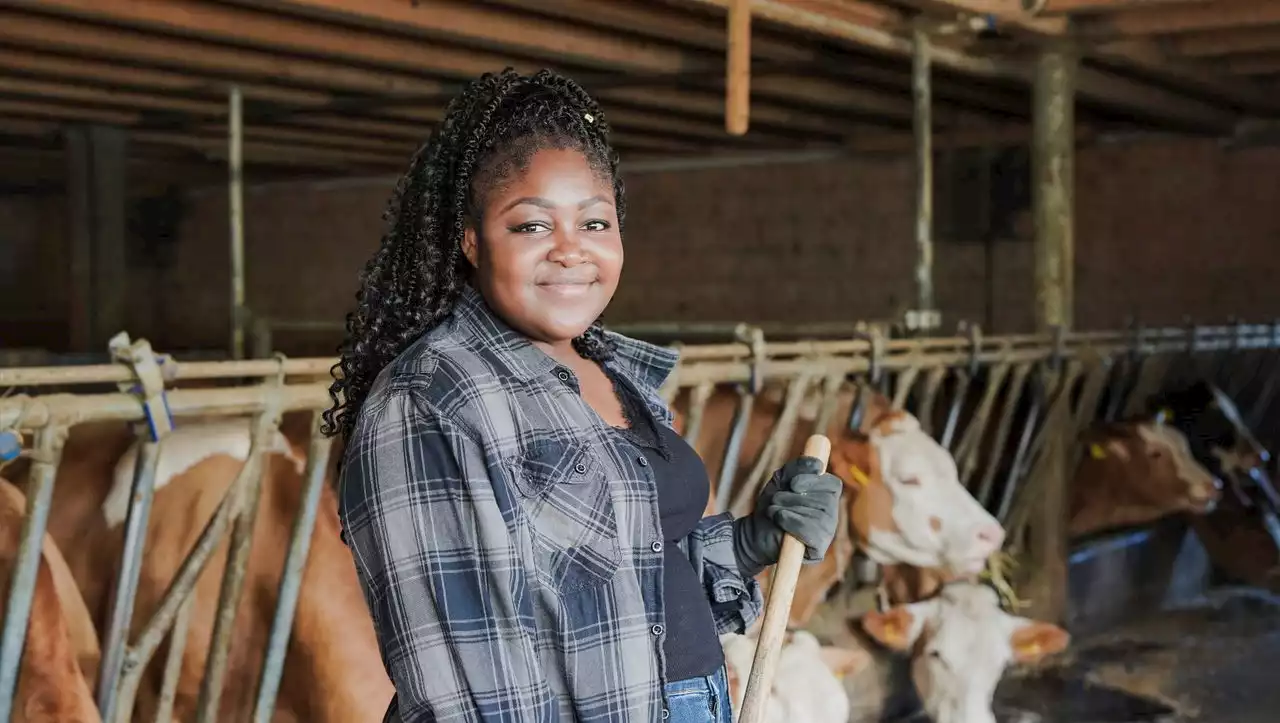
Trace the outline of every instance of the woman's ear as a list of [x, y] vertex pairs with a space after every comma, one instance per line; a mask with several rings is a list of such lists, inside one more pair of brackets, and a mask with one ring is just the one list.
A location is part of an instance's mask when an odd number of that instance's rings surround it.
[[478, 268], [478, 234], [473, 223], [467, 222], [464, 228], [464, 235], [461, 244], [461, 249], [472, 268]]

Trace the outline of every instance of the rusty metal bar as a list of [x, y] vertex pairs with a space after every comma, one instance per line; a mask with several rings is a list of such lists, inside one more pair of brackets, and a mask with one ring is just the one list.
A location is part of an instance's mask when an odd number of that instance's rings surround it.
[[15, 710], [15, 698], [38, 571], [42, 556], [42, 545], [51, 508], [56, 471], [67, 432], [63, 426], [48, 426], [39, 430], [35, 435], [29, 487], [26, 491], [26, 512], [15, 557], [15, 565], [7, 592], [3, 628], [0, 632], [0, 720], [9, 721]]
[[935, 310], [933, 278], [933, 174], [931, 66], [931, 52], [930, 39], [922, 28], [915, 27], [912, 34], [912, 66], [913, 132], [915, 148], [915, 231], [916, 255], [914, 272], [917, 292], [916, 310], [920, 317], [921, 328], [926, 331], [932, 328], [930, 321]]
[[239, 360], [244, 358], [247, 315], [245, 305], [244, 221], [243, 198], [243, 111], [242, 94], [239, 85], [232, 85], [229, 92], [228, 142], [228, 204], [230, 239], [231, 277], [231, 354], [233, 359]]
[[271, 723], [274, 709], [306, 563], [315, 526], [320, 498], [328, 467], [328, 461], [333, 442], [321, 432], [321, 414], [315, 413], [312, 419], [310, 439], [301, 509], [295, 521], [280, 584], [275, 615], [271, 626], [255, 708], [254, 723]]
[[743, 136], [748, 132], [750, 111], [751, 49], [751, 0], [731, 0], [727, 14], [728, 47], [726, 69], [726, 109], [725, 126], [728, 133], [735, 136]]
[[[160, 455], [160, 443], [147, 439], [141, 445], [135, 462], [131, 497], [126, 514], [121, 563], [110, 618], [102, 647], [102, 655], [98, 679], [97, 704], [104, 721], [113, 720], [119, 680], [124, 664], [128, 634], [131, 626], [140, 576], [150, 513], [155, 491], [154, 486]], [[139, 430], [139, 434], [146, 434], [145, 430]]]
[[1074, 108], [1078, 55], [1065, 41], [1054, 41], [1045, 46], [1036, 61], [1034, 81], [1032, 131], [1034, 192], [1036, 331], [1045, 332], [1055, 327], [1072, 328], [1074, 299]]
[[263, 459], [268, 436], [277, 430], [280, 422], [278, 403], [269, 405], [257, 418], [249, 457], [244, 464], [252, 468], [249, 481], [237, 497], [238, 510], [231, 534], [230, 546], [219, 595], [218, 606], [197, 706], [196, 723], [212, 723], [216, 720], [229, 656], [232, 633], [249, 560], [266, 467]]

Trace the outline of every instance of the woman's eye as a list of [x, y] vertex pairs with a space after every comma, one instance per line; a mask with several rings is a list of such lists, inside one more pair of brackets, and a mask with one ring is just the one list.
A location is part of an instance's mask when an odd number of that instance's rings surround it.
[[608, 222], [601, 220], [593, 220], [588, 222], [583, 226], [586, 230], [598, 232], [607, 230], [610, 226]]
[[536, 233], [547, 229], [548, 227], [543, 222], [529, 222], [514, 226], [510, 230], [514, 233]]

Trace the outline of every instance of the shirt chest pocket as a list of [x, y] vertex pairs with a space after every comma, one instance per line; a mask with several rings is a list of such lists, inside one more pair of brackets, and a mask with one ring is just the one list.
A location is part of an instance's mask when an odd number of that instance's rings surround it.
[[588, 446], [579, 442], [552, 441], [540, 443], [516, 459], [515, 475], [523, 510], [529, 524], [540, 578], [563, 593], [571, 593], [603, 585], [613, 579], [621, 560], [617, 521], [608, 480], [601, 462]]

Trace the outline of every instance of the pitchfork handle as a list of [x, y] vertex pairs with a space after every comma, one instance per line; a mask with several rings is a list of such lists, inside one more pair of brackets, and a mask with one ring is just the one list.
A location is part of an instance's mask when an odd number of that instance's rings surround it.
[[[805, 552], [805, 545], [791, 534], [785, 534], [778, 561], [771, 577], [772, 583], [765, 609], [744, 700], [739, 723], [762, 723], [765, 708], [765, 699], [771, 690], [782, 643], [785, 636], [790, 610]], [[806, 442], [803, 455], [819, 459], [822, 471], [827, 468], [831, 451], [831, 442], [823, 435], [812, 435]]]

